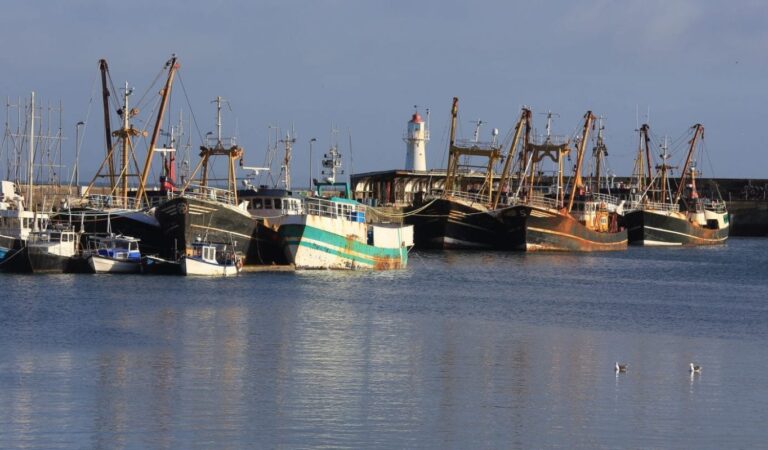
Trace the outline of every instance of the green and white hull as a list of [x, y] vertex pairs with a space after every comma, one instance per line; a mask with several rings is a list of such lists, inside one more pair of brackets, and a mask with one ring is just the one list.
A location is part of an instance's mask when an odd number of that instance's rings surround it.
[[286, 217], [279, 230], [287, 258], [298, 269], [342, 269], [346, 270], [363, 269], [381, 270], [405, 268], [407, 264], [408, 250], [412, 244], [413, 235], [411, 226], [373, 226], [369, 238], [368, 226], [354, 214], [345, 213], [337, 215], [330, 214], [324, 215], [304, 214]]

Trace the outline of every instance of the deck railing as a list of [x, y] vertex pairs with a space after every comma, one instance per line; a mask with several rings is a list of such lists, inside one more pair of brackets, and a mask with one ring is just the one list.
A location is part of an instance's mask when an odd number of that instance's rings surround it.
[[142, 202], [133, 197], [123, 197], [97, 194], [95, 195], [90, 195], [86, 198], [88, 206], [98, 209], [122, 209], [131, 210], [140, 209], [142, 206]]
[[234, 193], [226, 189], [217, 188], [208, 186], [190, 185], [186, 191], [182, 192], [173, 192], [169, 193], [169, 198], [173, 198], [181, 196], [203, 200], [215, 201], [236, 206]]
[[365, 222], [365, 218], [366, 206], [362, 204], [357, 204], [333, 201], [328, 199], [311, 197], [304, 199], [304, 210], [306, 214], [332, 218], [338, 218], [340, 217], [353, 222]]
[[679, 212], [679, 205], [677, 204], [656, 202], [640, 201], [632, 201], [627, 204], [624, 208], [624, 212], [629, 212], [639, 210], [651, 210], [656, 211], [675, 212]]
[[486, 195], [478, 193], [467, 192], [463, 191], [446, 191], [446, 196], [452, 197], [458, 199], [475, 203], [486, 204], [490, 203], [490, 198]]
[[531, 205], [553, 209], [557, 209], [559, 206], [557, 199], [545, 196], [545, 195], [537, 193], [533, 193], [527, 202]]

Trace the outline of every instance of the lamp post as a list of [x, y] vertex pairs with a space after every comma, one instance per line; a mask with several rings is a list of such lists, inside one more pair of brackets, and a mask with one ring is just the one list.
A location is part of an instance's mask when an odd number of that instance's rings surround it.
[[80, 143], [80, 130], [85, 124], [82, 120], [76, 124], [76, 150], [75, 173], [75, 182], [79, 190], [80, 183], [79, 176], [79, 165]]
[[309, 186], [310, 192], [312, 189], [312, 146], [313, 142], [315, 142], [318, 140], [315, 138], [311, 138], [309, 141]]

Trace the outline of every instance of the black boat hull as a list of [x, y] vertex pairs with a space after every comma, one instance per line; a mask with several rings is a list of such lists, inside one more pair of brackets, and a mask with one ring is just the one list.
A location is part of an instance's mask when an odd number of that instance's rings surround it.
[[719, 229], [703, 227], [691, 222], [684, 217], [658, 212], [653, 212], [641, 210], [630, 212], [624, 216], [624, 223], [628, 231], [629, 242], [633, 245], [660, 246], [682, 246], [717, 245], [725, 243], [729, 234], [729, 227]]
[[499, 217], [500, 210], [486, 210], [461, 201], [457, 201], [450, 199], [436, 199], [425, 205], [417, 206], [411, 210], [412, 214], [406, 217], [406, 223], [414, 226], [414, 243], [416, 248], [422, 249], [503, 250], [519, 250], [524, 247], [523, 230], [507, 226]]
[[173, 261], [151, 256], [144, 256], [141, 260], [141, 271], [143, 274], [158, 275], [183, 275], [180, 261]]
[[0, 235], [0, 262], [15, 251], [22, 247], [23, 243], [21, 239], [7, 236]]
[[51, 220], [55, 223], [70, 225], [79, 230], [82, 223], [85, 232], [89, 234], [106, 234], [110, 229], [112, 233], [139, 238], [139, 247], [142, 254], [158, 254], [165, 245], [159, 224], [152, 213], [143, 210], [112, 212], [89, 208], [74, 208], [69, 210], [62, 210], [52, 216]]
[[166, 202], [157, 207], [155, 215], [160, 225], [160, 229], [163, 240], [163, 246], [159, 254], [164, 258], [174, 260], [193, 242], [200, 240], [208, 242], [223, 243], [234, 246], [235, 250], [245, 255], [245, 264], [260, 264], [256, 242], [258, 230], [257, 223], [248, 212], [233, 206], [214, 201], [210, 201], [192, 197], [177, 197]]
[[45, 252], [36, 251], [29, 247], [25, 246], [9, 253], [5, 259], [0, 263], [0, 267], [3, 271], [13, 273], [69, 273], [76, 272], [78, 268], [76, 258], [57, 255]]
[[601, 251], [613, 251], [626, 249], [628, 243], [627, 230], [621, 229], [611, 232], [602, 232], [590, 229], [570, 215], [545, 208], [539, 208], [534, 206], [520, 205], [503, 210], [501, 217], [510, 229], [523, 230], [525, 244], [523, 248], [527, 251], [576, 251], [580, 252]]

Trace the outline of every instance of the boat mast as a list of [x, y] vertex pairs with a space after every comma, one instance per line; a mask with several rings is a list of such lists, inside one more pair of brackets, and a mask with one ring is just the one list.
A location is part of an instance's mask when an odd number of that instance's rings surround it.
[[667, 165], [667, 161], [669, 157], [667, 152], [668, 148], [667, 143], [667, 138], [665, 135], [664, 140], [661, 146], [662, 152], [661, 154], [662, 164], [657, 167], [661, 174], [661, 180], [660, 178], [661, 187], [658, 198], [654, 197], [654, 200], [663, 203], [667, 203], [668, 182], [668, 173], [671, 166]]
[[35, 151], [34, 147], [35, 139], [34, 135], [35, 123], [35, 93], [33, 90], [31, 93], [30, 120], [29, 152], [28, 185], [28, 209], [33, 210], [34, 167], [34, 155]]
[[[128, 179], [129, 161], [129, 156], [132, 148], [131, 141], [131, 136], [138, 136], [142, 133], [129, 124], [129, 120], [139, 112], [134, 109], [129, 109], [128, 98], [133, 92], [133, 88], [129, 88], [128, 82], [125, 83], [122, 108], [119, 112], [122, 118], [122, 128], [114, 132], [113, 135], [118, 137], [122, 141], [121, 150], [122, 150], [119, 180], [118, 184], [121, 188], [120, 202], [126, 207], [128, 207], [128, 199], [129, 183]], [[110, 155], [110, 164], [112, 159]]]
[[146, 184], [150, 169], [153, 156], [163, 117], [172, 85], [175, 73], [178, 68], [176, 55], [174, 53], [171, 58], [166, 64], [168, 71], [168, 76], [164, 87], [161, 92], [162, 96], [161, 102], [151, 139], [148, 150], [143, 170], [141, 176], [136, 196], [137, 205], [139, 204], [146, 195]]
[[238, 203], [237, 189], [235, 171], [235, 160], [242, 159], [244, 151], [242, 147], [236, 145], [234, 137], [228, 140], [232, 144], [230, 148], [225, 148], [221, 131], [221, 104], [226, 100], [219, 96], [211, 102], [217, 104], [217, 138], [214, 146], [210, 146], [204, 145], [200, 146], [201, 154], [200, 152], [201, 159], [182, 187], [181, 192], [186, 191], [198, 171], [202, 168], [200, 187], [205, 191], [208, 186], [208, 169], [211, 156], [215, 156], [219, 155], [228, 157], [228, 190], [234, 205]]
[[577, 155], [577, 159], [574, 176], [574, 182], [571, 188], [571, 193], [567, 210], [569, 214], [572, 209], [577, 191], [577, 189], [583, 187], [582, 182], [581, 171], [587, 140], [588, 140], [589, 130], [595, 117], [591, 111], [587, 111], [585, 115], [585, 121], [581, 141], [579, 144]]
[[[481, 148], [480, 142], [471, 142], [469, 147], [456, 146], [455, 132], [458, 110], [458, 98], [454, 96], [452, 106], [448, 164], [444, 189], [444, 195], [448, 195], [454, 188], [458, 173], [459, 161], [461, 156], [476, 156], [488, 158], [488, 163], [486, 169], [486, 174], [483, 186], [487, 191], [487, 198], [491, 200], [493, 192], [493, 167], [496, 162], [501, 156], [499, 148], [492, 144], [489, 149]], [[482, 191], [480, 195], [484, 195]]]
[[704, 127], [700, 124], [696, 124], [692, 127], [694, 130], [694, 134], [691, 140], [686, 160], [681, 173], [681, 176], [677, 191], [675, 196], [674, 203], [677, 204], [681, 198], [685, 183], [688, 171], [699, 135], [703, 137]]
[[296, 141], [295, 137], [292, 137], [291, 133], [287, 132], [285, 138], [279, 141], [284, 144], [284, 156], [282, 170], [284, 176], [283, 181], [286, 189], [290, 191], [291, 187], [290, 164], [292, 157], [292, 146]]
[[458, 97], [453, 98], [451, 113], [451, 123], [449, 139], [449, 157], [444, 188], [445, 193], [452, 191], [458, 163], [458, 158], [459, 156], [456, 150], [455, 143], [456, 126], [458, 111]]
[[604, 130], [603, 120], [603, 116], [598, 117], [598, 130], [596, 146], [593, 150], [593, 157], [595, 161], [595, 176], [593, 192], [600, 193], [600, 189], [601, 169], [604, 158], [607, 154], [607, 149], [604, 143], [602, 131]]
[[490, 209], [494, 209], [498, 206], [503, 188], [509, 178], [509, 174], [513, 159], [514, 159], [520, 136], [522, 134], [523, 126], [525, 126], [526, 132], [530, 129], [531, 112], [528, 108], [523, 108], [520, 118], [518, 121], [513, 139], [508, 151], [504, 164], [498, 187]]
[[110, 185], [110, 191], [115, 190], [115, 171], [113, 157], [113, 146], [111, 124], [110, 120], [109, 99], [110, 95], [107, 82], [109, 71], [107, 61], [104, 59], [99, 59], [99, 68], [101, 73], [102, 89], [102, 95], [105, 131], [105, 137], [109, 175]]
[[642, 138], [645, 148], [645, 156], [647, 168], [647, 179], [644, 173], [643, 176], [647, 180], [648, 184], [652, 178], [652, 161], [650, 147], [650, 135], [649, 137], [650, 128], [648, 124], [643, 124], [641, 128], [641, 134]]

